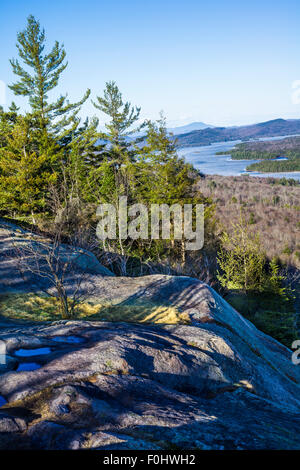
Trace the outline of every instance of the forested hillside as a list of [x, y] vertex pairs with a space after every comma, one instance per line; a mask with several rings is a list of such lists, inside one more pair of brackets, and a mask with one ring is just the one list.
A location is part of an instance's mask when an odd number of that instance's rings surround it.
[[245, 159], [246, 160], [263, 160], [262, 162], [254, 163], [247, 166], [247, 171], [275, 172], [296, 171], [300, 171], [300, 137], [290, 137], [283, 139], [270, 141], [250, 142], [238, 144], [231, 150], [224, 154], [230, 154], [232, 159], [237, 160]]
[[292, 120], [276, 119], [274, 120], [260, 123], [246, 126], [234, 127], [218, 127], [195, 131], [177, 136], [178, 146], [183, 147], [208, 145], [217, 142], [256, 139], [266, 137], [282, 136], [287, 135], [300, 134], [300, 120]]

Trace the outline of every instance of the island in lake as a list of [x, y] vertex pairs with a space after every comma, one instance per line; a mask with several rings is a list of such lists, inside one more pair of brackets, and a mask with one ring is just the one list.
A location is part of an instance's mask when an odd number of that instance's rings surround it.
[[226, 152], [218, 152], [217, 155], [224, 154], [230, 154], [233, 160], [261, 160], [258, 162], [252, 163], [246, 167], [246, 171], [275, 172], [291, 172], [300, 171], [300, 139], [299, 135], [294, 137], [289, 137], [278, 140], [262, 141], [254, 141], [241, 143], [237, 144], [234, 148]]

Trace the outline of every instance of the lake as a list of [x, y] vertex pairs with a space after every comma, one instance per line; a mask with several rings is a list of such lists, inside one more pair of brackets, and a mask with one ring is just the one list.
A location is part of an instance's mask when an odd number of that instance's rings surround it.
[[[231, 160], [230, 155], [216, 155], [217, 152], [226, 151], [230, 150], [242, 141], [231, 141], [229, 142], [220, 142], [212, 144], [208, 146], [190, 147], [182, 148], [178, 150], [178, 155], [185, 158], [187, 162], [192, 163], [195, 168], [199, 169], [202, 173], [211, 175], [212, 174], [230, 176], [246, 175], [263, 177], [290, 178], [296, 179], [300, 181], [300, 172], [276, 173], [268, 173], [250, 172], [246, 171], [246, 167], [252, 163], [258, 162], [260, 160]], [[261, 140], [277, 140], [289, 136], [274, 137], [276, 138], [260, 139]]]

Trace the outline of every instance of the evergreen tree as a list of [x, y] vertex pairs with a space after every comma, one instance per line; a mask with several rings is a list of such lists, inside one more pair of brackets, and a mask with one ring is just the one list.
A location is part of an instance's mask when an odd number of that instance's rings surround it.
[[95, 177], [95, 173], [99, 167], [99, 151], [104, 147], [97, 144], [98, 136], [97, 128], [98, 124], [98, 119], [94, 119], [89, 123], [88, 119], [73, 135], [68, 154], [62, 164], [61, 172], [64, 176], [67, 183], [67, 194], [65, 194], [65, 201], [67, 197], [70, 201], [75, 200], [82, 206], [84, 202], [92, 200], [96, 189], [97, 180]]
[[76, 118], [81, 106], [86, 100], [91, 92], [88, 89], [83, 98], [79, 102], [72, 104], [67, 100], [67, 95], [61, 96], [54, 102], [50, 102], [48, 93], [57, 87], [61, 74], [67, 68], [66, 53], [63, 46], [56, 41], [50, 52], [45, 53], [45, 47], [46, 38], [44, 29], [41, 29], [40, 23], [31, 15], [28, 17], [26, 29], [17, 35], [17, 47], [20, 60], [14, 59], [10, 61], [13, 71], [18, 77], [18, 81], [9, 86], [15, 95], [28, 97], [31, 108], [31, 112], [35, 125], [43, 134], [53, 133], [60, 142], [64, 144], [69, 144], [73, 132], [78, 128], [80, 120]]
[[[76, 174], [72, 173], [75, 167], [74, 163], [75, 155], [82, 160], [87, 167], [80, 166], [80, 181], [85, 176], [90, 166], [92, 157], [97, 149], [96, 142], [98, 138], [97, 129], [98, 119], [86, 120], [82, 125], [77, 113], [90, 94], [90, 89], [78, 103], [69, 103], [67, 96], [60, 96], [54, 101], [50, 100], [49, 93], [57, 87], [61, 75], [67, 66], [65, 49], [56, 41], [49, 53], [45, 51], [46, 42], [45, 31], [41, 28], [40, 24], [33, 16], [29, 16], [25, 30], [17, 34], [17, 47], [19, 55], [19, 60], [11, 60], [13, 71], [17, 76], [19, 80], [9, 86], [16, 95], [27, 97], [30, 105], [30, 113], [16, 121], [17, 109], [13, 103], [9, 113], [0, 113], [0, 146], [2, 146], [0, 168], [3, 185], [0, 191], [1, 207], [5, 206], [8, 199], [19, 201], [17, 205], [20, 211], [26, 213], [30, 210], [32, 214], [39, 208], [46, 210], [47, 184], [57, 182], [56, 193], [63, 181], [70, 185], [70, 198], [73, 199], [74, 179], [76, 179], [76, 190], [78, 194], [78, 169], [76, 165]], [[17, 166], [17, 162], [25, 165], [27, 186], [23, 198], [18, 185], [11, 184], [15, 176], [10, 175], [13, 165]], [[27, 175], [31, 170], [34, 172], [39, 169], [36, 175], [37, 180]], [[67, 167], [69, 178], [65, 181]], [[15, 154], [11, 151], [15, 146]], [[23, 151], [26, 147], [26, 157]], [[5, 178], [11, 178], [5, 182]], [[60, 203], [64, 204], [65, 199]]]
[[[142, 146], [136, 146], [136, 151], [138, 156], [138, 160], [137, 164], [133, 166], [132, 171], [134, 175], [133, 181], [134, 185], [134, 198], [144, 203], [153, 204], [166, 204], [170, 206], [177, 204], [183, 207], [186, 204], [193, 204], [195, 217], [195, 204], [207, 203], [205, 214], [206, 220], [210, 217], [212, 207], [210, 201], [202, 196], [196, 187], [196, 184], [199, 180], [199, 173], [189, 164], [177, 156], [176, 143], [172, 137], [168, 133], [166, 126], [166, 120], [162, 114], [160, 118], [157, 122], [147, 121], [147, 131], [145, 139]], [[171, 255], [175, 260], [178, 256], [184, 264], [185, 260], [185, 241], [184, 236], [181, 241], [175, 241], [173, 237], [174, 233], [174, 225], [171, 217], [171, 240], [158, 240], [152, 242], [151, 248], [155, 247], [160, 253], [160, 257], [163, 253]]]
[[140, 108], [132, 106], [131, 103], [123, 101], [122, 95], [117, 85], [114, 81], [106, 82], [106, 86], [102, 97], [97, 97], [93, 105], [110, 119], [105, 125], [105, 131], [100, 133], [99, 136], [104, 145], [100, 157], [102, 161], [95, 169], [91, 171], [89, 177], [92, 181], [98, 200], [112, 203], [118, 208], [119, 197], [125, 195], [131, 200], [132, 194], [132, 164], [134, 164], [136, 157], [136, 152], [134, 147], [137, 139], [133, 134], [137, 133], [145, 124], [137, 125], [140, 113]]
[[0, 210], [6, 213], [13, 214], [16, 212], [19, 214], [31, 214], [35, 223], [34, 214], [45, 209], [45, 203], [47, 188], [50, 182], [54, 182], [56, 178], [56, 174], [49, 169], [49, 154], [36, 152], [36, 144], [31, 127], [32, 123], [29, 117], [18, 116], [15, 123], [10, 131], [6, 136], [6, 143], [4, 147], [0, 147]]
[[17, 108], [17, 107], [14, 102], [13, 102], [10, 107], [8, 112], [3, 111], [5, 110], [0, 105], [0, 148], [5, 146], [6, 145], [8, 136], [11, 134], [12, 130], [13, 127], [16, 122], [18, 116], [18, 112], [19, 108]]
[[141, 147], [136, 147], [137, 154], [139, 155], [139, 164], [137, 167], [138, 176], [137, 174], [137, 190], [141, 194], [143, 199], [151, 203], [179, 204], [183, 204], [200, 202], [195, 200], [196, 195], [196, 191], [193, 190], [193, 186], [199, 178], [199, 175], [192, 165], [186, 163], [183, 159], [178, 157], [175, 142], [168, 133], [166, 126], [166, 120], [162, 114], [160, 118], [157, 122], [147, 121], [147, 131], [145, 141]]
[[106, 132], [101, 133], [100, 136], [103, 140], [109, 143], [109, 146], [107, 150], [107, 155], [112, 162], [113, 162], [117, 169], [130, 157], [133, 159], [134, 155], [132, 143], [128, 138], [128, 137], [137, 132], [143, 127], [143, 125], [133, 128], [132, 126], [138, 122], [141, 108], [134, 107], [128, 102], [123, 102], [122, 94], [114, 81], [111, 81], [106, 83], [103, 97], [96, 97], [97, 101], [92, 103], [94, 106], [109, 117], [109, 122], [105, 124]]
[[242, 215], [239, 222], [233, 225], [233, 232], [231, 235], [225, 230], [221, 236], [221, 247], [218, 253], [218, 262], [220, 270], [217, 276], [220, 282], [221, 286], [227, 289], [234, 289], [241, 290], [245, 292], [250, 291], [262, 292], [264, 288], [266, 275], [265, 270], [266, 257], [261, 248], [258, 234], [254, 235], [250, 232], [249, 227]]

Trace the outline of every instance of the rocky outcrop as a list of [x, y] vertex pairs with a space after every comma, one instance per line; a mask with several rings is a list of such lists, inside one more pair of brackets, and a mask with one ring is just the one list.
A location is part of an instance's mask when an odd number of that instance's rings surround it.
[[[119, 278], [91, 273], [87, 283], [94, 285], [92, 301], [118, 305], [120, 309], [141, 304], [150, 310], [160, 305], [174, 306], [189, 317], [190, 324], [164, 325], [79, 321], [63, 321], [34, 324], [1, 320], [0, 340], [5, 342], [9, 361], [0, 370], [0, 426], [0, 448], [71, 449], [169, 449], [186, 448], [209, 449], [299, 449], [300, 402], [299, 395], [300, 372], [298, 367], [292, 364], [290, 350], [258, 330], [231, 307], [211, 288], [195, 279], [160, 275], [137, 278]], [[28, 291], [30, 284], [10, 284], [14, 279], [13, 252], [6, 260], [7, 283], [2, 283], [2, 291]], [[10, 234], [6, 232], [5, 247], [9, 244]]]
[[[239, 337], [225, 327], [213, 324], [149, 326], [117, 323], [65, 321], [37, 326], [10, 327], [1, 331], [1, 339], [6, 342], [8, 353], [30, 369], [35, 362], [36, 370], [11, 371], [0, 375], [0, 394], [8, 403], [0, 408], [0, 448], [74, 449], [160, 449], [183, 448], [216, 449], [281, 449], [300, 448], [298, 431], [300, 423], [298, 385], [275, 369], [263, 357], [241, 341]], [[20, 348], [29, 351], [29, 356], [21, 357], [17, 355]], [[39, 348], [49, 348], [49, 354], [38, 356]]]

